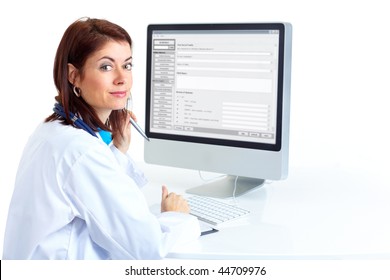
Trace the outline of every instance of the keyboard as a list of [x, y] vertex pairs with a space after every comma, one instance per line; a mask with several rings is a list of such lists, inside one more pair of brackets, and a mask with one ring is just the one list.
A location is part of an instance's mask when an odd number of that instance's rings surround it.
[[189, 213], [195, 216], [200, 220], [210, 224], [216, 226], [228, 221], [242, 217], [250, 213], [250, 211], [241, 208], [218, 200], [207, 197], [199, 196], [191, 196], [186, 198], [188, 203], [191, 209]]

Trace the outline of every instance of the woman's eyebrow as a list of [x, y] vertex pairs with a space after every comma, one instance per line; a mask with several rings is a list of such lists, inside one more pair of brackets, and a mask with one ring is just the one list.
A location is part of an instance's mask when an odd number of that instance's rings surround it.
[[[107, 59], [113, 62], [115, 62], [115, 59], [109, 56], [103, 56], [103, 57], [99, 59], [99, 61], [105, 59]], [[132, 56], [128, 57], [128, 58], [124, 60], [125, 62], [131, 60], [132, 58]]]

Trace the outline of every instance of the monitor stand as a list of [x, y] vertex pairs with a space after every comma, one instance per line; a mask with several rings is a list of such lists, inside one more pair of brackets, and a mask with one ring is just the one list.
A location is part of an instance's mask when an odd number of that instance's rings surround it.
[[[196, 187], [191, 188], [186, 190], [186, 193], [203, 196], [218, 198], [226, 198], [233, 197], [233, 194], [235, 186], [236, 176], [228, 175], [221, 179], [206, 183]], [[261, 179], [245, 177], [241, 177], [239, 176], [236, 184], [237, 186], [234, 195], [236, 197], [244, 194], [252, 190], [260, 187], [264, 184], [265, 180]]]

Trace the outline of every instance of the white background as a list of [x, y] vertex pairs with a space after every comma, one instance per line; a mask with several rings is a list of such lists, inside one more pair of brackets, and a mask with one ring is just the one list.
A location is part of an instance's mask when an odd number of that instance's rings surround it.
[[[389, 109], [390, 49], [388, 11], [385, 6], [386, 1], [351, 1], [329, 0], [325, 1], [257, 0], [224, 1], [140, 0], [83, 1], [79, 0], [56, 1], [40, 0], [22, 0], [18, 1], [1, 1], [0, 8], [0, 97], [0, 118], [1, 122], [0, 153], [2, 163], [0, 173], [0, 248], [1, 252], [9, 200], [12, 194], [14, 179], [19, 159], [28, 137], [39, 122], [51, 113], [56, 93], [52, 77], [53, 62], [57, 46], [66, 28], [75, 20], [84, 16], [104, 18], [119, 24], [127, 30], [133, 39], [134, 84], [132, 92], [135, 104], [134, 110], [142, 125], [144, 120], [146, 27], [150, 23], [241, 22], [286, 21], [293, 24], [293, 46], [291, 114], [290, 165], [295, 167], [316, 166], [325, 170], [329, 167], [358, 169], [384, 175], [388, 168], [390, 135], [388, 121], [390, 117]], [[143, 144], [141, 137], [135, 135], [130, 152], [136, 160], [142, 160]]]

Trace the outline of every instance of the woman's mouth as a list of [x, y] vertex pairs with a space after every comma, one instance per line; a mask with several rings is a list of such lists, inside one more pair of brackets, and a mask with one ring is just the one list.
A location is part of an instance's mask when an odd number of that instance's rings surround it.
[[127, 91], [117, 91], [113, 92], [110, 92], [110, 94], [115, 96], [116, 97], [121, 98], [126, 97]]

